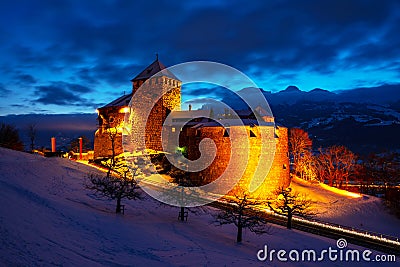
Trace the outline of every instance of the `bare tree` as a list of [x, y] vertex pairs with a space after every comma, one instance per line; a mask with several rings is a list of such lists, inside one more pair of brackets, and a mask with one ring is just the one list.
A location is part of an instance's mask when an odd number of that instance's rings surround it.
[[297, 216], [306, 218], [311, 217], [315, 214], [311, 210], [312, 201], [303, 196], [298, 193], [294, 193], [291, 188], [282, 188], [277, 191], [278, 197], [275, 203], [268, 202], [268, 207], [276, 213], [282, 215], [287, 216], [287, 228], [290, 229], [292, 228], [292, 220], [293, 216]]
[[29, 124], [28, 127], [28, 136], [30, 140], [31, 144], [30, 142], [31, 152], [33, 152], [35, 144], [36, 135], [37, 133], [36, 129], [36, 125], [34, 124]]
[[14, 126], [3, 123], [1, 123], [0, 126], [0, 147], [3, 147], [11, 149], [16, 150], [22, 151], [24, 148], [24, 146], [19, 136], [18, 131]]
[[[168, 174], [170, 175], [172, 179], [172, 183], [176, 184], [176, 187], [169, 189], [166, 193], [172, 196], [179, 198], [180, 198], [182, 202], [186, 197], [188, 193], [187, 191], [186, 193], [185, 187], [189, 187], [193, 185], [190, 179], [189, 178], [189, 174], [185, 171], [181, 169], [177, 168], [173, 166]], [[188, 212], [186, 211], [185, 213], [185, 208], [183, 205], [180, 207], [180, 211], [178, 216], [181, 221], [187, 220]]]
[[369, 156], [363, 163], [367, 176], [371, 178], [372, 182], [380, 182], [386, 185], [395, 184], [398, 176], [398, 171], [400, 168], [400, 163], [396, 161], [396, 153], [392, 152], [393, 153], [387, 153], [379, 155], [373, 154], [369, 155]]
[[175, 159], [173, 161], [176, 166], [169, 162], [168, 170], [166, 173], [171, 177], [169, 186], [164, 190], [163, 197], [180, 208], [178, 218], [181, 222], [187, 220], [189, 211], [192, 213], [197, 213], [199, 209], [197, 208], [188, 208], [192, 203], [198, 201], [198, 199], [202, 197], [201, 191], [191, 179], [190, 174], [187, 170], [187, 166], [183, 159], [187, 156], [185, 147], [177, 149], [176, 153], [172, 155]]
[[127, 199], [132, 200], [141, 199], [141, 195], [138, 184], [135, 178], [142, 174], [142, 173], [138, 165], [132, 164], [128, 167], [124, 159], [118, 158], [116, 161], [114, 158], [114, 166], [112, 170], [114, 172], [110, 172], [105, 176], [101, 176], [90, 174], [87, 181], [85, 186], [86, 188], [94, 191], [96, 195], [114, 200], [116, 200], [116, 213], [121, 213], [121, 203], [122, 199]]
[[234, 224], [237, 228], [237, 236], [236, 241], [241, 243], [242, 239], [242, 231], [246, 228], [253, 232], [257, 234], [263, 234], [268, 233], [269, 227], [266, 226], [267, 222], [262, 211], [256, 209], [256, 205], [257, 206], [265, 204], [263, 201], [250, 199], [247, 193], [241, 193], [240, 195], [236, 195], [233, 197], [225, 199], [230, 205], [224, 210], [217, 214], [216, 218], [216, 224], [220, 226], [227, 224]]
[[305, 151], [302, 155], [300, 159], [297, 164], [297, 173], [301, 179], [308, 180], [316, 180], [317, 178], [317, 173], [315, 161], [315, 156], [310, 152], [312, 151]]
[[144, 175], [138, 163], [139, 159], [131, 159], [128, 165], [123, 155], [116, 156], [115, 145], [116, 140], [120, 134], [117, 127], [108, 127], [107, 125], [106, 130], [111, 143], [111, 155], [107, 160], [102, 161], [102, 165], [106, 166], [108, 170], [106, 176], [101, 176], [90, 174], [85, 186], [86, 188], [94, 191], [97, 195], [111, 199], [116, 201], [116, 213], [121, 213], [121, 201], [125, 198], [130, 200], [135, 199], [140, 199], [141, 197], [137, 180], [136, 181], [137, 176]]
[[316, 166], [319, 178], [323, 182], [326, 178], [330, 186], [342, 187], [343, 182], [348, 182], [348, 179], [352, 172], [353, 172], [356, 165], [356, 155], [345, 147], [343, 146], [333, 146], [326, 149], [320, 149], [319, 152], [320, 153], [318, 157], [316, 157]]
[[111, 146], [110, 148], [111, 152], [111, 156], [110, 156], [108, 161], [106, 161], [106, 165], [108, 169], [107, 176], [110, 176], [113, 169], [114, 169], [116, 162], [116, 150], [115, 152], [116, 145], [116, 141], [120, 134], [117, 127], [111, 127], [107, 126], [106, 129], [108, 136], [110, 140]]
[[304, 161], [303, 157], [306, 153], [311, 151], [312, 147], [312, 141], [309, 137], [308, 133], [303, 130], [299, 128], [292, 128], [289, 132], [289, 149], [291, 153], [293, 158], [294, 168], [294, 173], [297, 174], [300, 170], [299, 165], [301, 165]]

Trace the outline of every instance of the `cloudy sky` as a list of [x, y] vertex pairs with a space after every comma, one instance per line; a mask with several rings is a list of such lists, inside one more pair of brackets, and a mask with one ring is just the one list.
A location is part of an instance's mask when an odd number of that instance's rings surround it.
[[[159, 53], [161, 61], [168, 66], [194, 60], [209, 60], [227, 64], [242, 71], [255, 81], [259, 87], [275, 92], [284, 89], [289, 85], [296, 85], [304, 91], [320, 88], [335, 90], [400, 83], [400, 4], [396, 1], [338, 0], [328, 1], [248, 1], [127, 1], [109, 0], [97, 1], [12, 0], [0, 2], [0, 115], [31, 113], [69, 113], [80, 112], [91, 113], [98, 107], [131, 90], [130, 79], [155, 59], [155, 53]], [[210, 96], [209, 91], [192, 89], [183, 92], [185, 98]]]

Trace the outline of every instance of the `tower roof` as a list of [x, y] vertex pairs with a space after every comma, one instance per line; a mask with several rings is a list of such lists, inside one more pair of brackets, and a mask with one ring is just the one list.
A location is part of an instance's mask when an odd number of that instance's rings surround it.
[[[156, 60], [148, 66], [141, 72], [135, 77], [131, 80], [132, 82], [138, 80], [146, 80], [156, 74], [159, 73], [157, 76], [164, 76], [177, 80], [179, 80], [175, 75], [166, 68], [164, 64], [159, 61], [158, 56], [157, 56]], [[161, 72], [161, 73], [158, 72], [162, 71]]]
[[102, 107], [101, 108], [115, 107], [119, 107], [128, 106], [130, 101], [132, 97], [132, 93], [130, 94], [124, 95], [116, 99]]

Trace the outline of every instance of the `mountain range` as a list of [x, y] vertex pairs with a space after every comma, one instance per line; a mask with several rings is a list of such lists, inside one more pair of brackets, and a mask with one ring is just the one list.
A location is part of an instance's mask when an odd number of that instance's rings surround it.
[[[237, 92], [240, 94], [246, 94], [247, 98], [252, 96], [248, 96], [254, 94], [256, 90], [260, 90], [271, 105], [290, 104], [290, 105], [303, 102], [327, 102], [344, 103], [348, 102], [353, 103], [365, 103], [389, 106], [397, 106], [398, 109], [400, 105], [400, 84], [395, 84], [391, 85], [383, 85], [375, 87], [363, 88], [359, 88], [347, 90], [330, 91], [320, 88], [316, 88], [310, 91], [302, 91], [297, 87], [292, 85], [283, 90], [275, 93], [258, 88], [245, 88]], [[222, 101], [231, 105], [239, 107], [243, 104], [236, 96], [233, 92], [226, 90]]]
[[[284, 90], [274, 93], [257, 88], [245, 88], [237, 93], [251, 99], [257, 96], [257, 91], [261, 91], [269, 103], [277, 123], [290, 128], [297, 127], [304, 129], [309, 133], [313, 140], [315, 148], [333, 145], [345, 145], [355, 152], [361, 154], [377, 153], [385, 151], [400, 151], [400, 142], [398, 138], [400, 134], [400, 85], [383, 85], [378, 87], [368, 88], [361, 88], [331, 92], [327, 90], [317, 88], [308, 92], [302, 91], [295, 86], [289, 86]], [[228, 105], [240, 109], [249, 108], [234, 92], [228, 92], [222, 101]]]
[[[245, 95], [257, 103], [260, 91], [269, 103], [274, 117], [278, 125], [283, 125], [289, 128], [298, 127], [308, 131], [313, 140], [314, 148], [336, 145], [345, 145], [355, 152], [361, 154], [378, 153], [384, 151], [400, 151], [400, 84], [398, 85], [385, 85], [369, 88], [360, 88], [333, 92], [318, 88], [307, 92], [301, 90], [295, 86], [289, 86], [285, 89], [275, 93], [257, 88], [245, 88], [237, 92], [240, 95]], [[57, 146], [64, 149], [73, 139], [83, 135], [93, 141], [95, 131], [97, 127], [96, 114], [61, 114], [55, 115], [30, 114], [26, 115], [16, 115], [0, 116], [0, 122], [15, 125], [19, 130], [20, 136], [28, 149], [30, 143], [27, 132], [28, 124], [36, 124], [37, 132], [37, 138], [36, 143], [37, 147], [49, 147], [51, 136], [57, 137]], [[220, 92], [221, 101], [236, 109], [248, 109], [247, 105], [236, 94], [226, 89]], [[207, 109], [212, 108], [212, 104], [203, 106]]]

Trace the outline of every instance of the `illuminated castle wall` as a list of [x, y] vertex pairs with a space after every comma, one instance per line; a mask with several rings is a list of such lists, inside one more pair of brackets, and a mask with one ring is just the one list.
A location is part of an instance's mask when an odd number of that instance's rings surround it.
[[[162, 97], [153, 107], [146, 125], [146, 132], [145, 136], [147, 148], [158, 151], [162, 151], [161, 138], [161, 131], [163, 123], [171, 110], [179, 110], [181, 102], [181, 82], [170, 72], [166, 68], [157, 58], [157, 59], [134, 78], [131, 80], [132, 84], [132, 93], [123, 96], [115, 100], [103, 107], [97, 109], [99, 126], [95, 134], [94, 149], [94, 159], [110, 157], [112, 153], [110, 135], [116, 130], [115, 146], [114, 150], [117, 155], [123, 153], [122, 140], [122, 133], [125, 114], [129, 109], [128, 105], [132, 97], [140, 86], [151, 87], [148, 92], [156, 91], [163, 92], [167, 92]], [[152, 103], [152, 95], [141, 95], [141, 101]], [[162, 71], [162, 74], [155, 77], [151, 77], [159, 72]]]
[[[207, 119], [199, 120], [190, 123], [182, 129], [180, 137], [180, 147], [187, 147], [187, 155], [190, 160], [195, 160], [200, 157], [199, 142], [205, 138], [210, 138], [215, 144], [217, 149], [215, 159], [208, 168], [196, 173], [191, 173], [190, 178], [194, 185], [203, 185], [212, 182], [223, 174], [222, 173], [227, 172], [226, 178], [230, 179], [233, 177], [240, 179], [236, 186], [229, 193], [233, 195], [249, 188], [250, 181], [254, 178], [257, 178], [256, 171], [257, 167], [265, 170], [270, 162], [271, 167], [267, 176], [257, 177], [262, 181], [261, 185], [257, 190], [252, 192], [251, 197], [264, 198], [272, 197], [276, 189], [290, 185], [289, 168], [288, 145], [288, 129], [284, 127], [279, 127], [272, 123], [261, 125], [254, 125], [258, 122], [253, 119], [243, 119], [244, 126], [230, 126], [227, 130], [215, 121]], [[236, 132], [243, 131], [243, 127], [248, 135], [239, 140], [239, 146], [232, 146], [230, 137]], [[233, 166], [246, 168], [242, 177], [237, 177], [238, 173], [235, 168], [231, 169], [227, 168], [230, 161], [233, 160], [232, 154], [235, 155], [237, 162], [233, 162]], [[261, 133], [267, 138], [263, 141], [267, 149], [262, 149]], [[264, 117], [265, 122], [269, 122], [274, 121], [272, 117]], [[248, 147], [250, 148], [248, 158], [245, 151]], [[275, 146], [275, 151], [271, 148]]]
[[[181, 99], [181, 82], [171, 73], [167, 71], [160, 75], [152, 76], [165, 68], [157, 59], [143, 71], [132, 80], [132, 93], [121, 97], [98, 109], [98, 115], [99, 127], [95, 134], [94, 157], [96, 159], [111, 156], [111, 149], [110, 132], [117, 131], [115, 141], [115, 151], [117, 155], [123, 152], [122, 143], [122, 130], [125, 114], [132, 96], [140, 86], [147, 86], [152, 89], [146, 92], [170, 92], [164, 95], [153, 107], [147, 121], [145, 135], [146, 147], [158, 151], [162, 151], [161, 136], [162, 125], [172, 110], [171, 121], [166, 122], [166, 127], [170, 127], [170, 131], [180, 131], [180, 147], [187, 147], [188, 159], [198, 159], [200, 153], [198, 149], [199, 143], [203, 138], [210, 138], [215, 142], [217, 149], [216, 157], [209, 167], [197, 173], [191, 173], [190, 177], [194, 183], [199, 185], [211, 182], [220, 176], [225, 170], [231, 158], [231, 148], [230, 139], [227, 135], [224, 127], [210, 119], [198, 118], [189, 123], [182, 129], [175, 129], [173, 123], [174, 119], [179, 120], [184, 118], [199, 117], [204, 113], [204, 117], [208, 117], [210, 111], [180, 111]], [[260, 179], [265, 180], [252, 196], [265, 198], [270, 196], [276, 189], [282, 186], [287, 187], [290, 182], [289, 173], [288, 140], [287, 128], [276, 126], [273, 122], [275, 118], [268, 116], [263, 116], [264, 124], [258, 125], [254, 114], [250, 112], [245, 117], [237, 118], [243, 121], [245, 126], [230, 126], [231, 134], [241, 127], [246, 129], [250, 146], [250, 155], [248, 160], [244, 159], [234, 164], [247, 166], [244, 173], [236, 187], [229, 193], [233, 194], [248, 186], [257, 166], [268, 166], [267, 162], [261, 162], [259, 158], [268, 158], [271, 162], [272, 166], [267, 176]], [[261, 150], [261, 132], [266, 133], [269, 138], [266, 143], [268, 147], [276, 147], [274, 155], [273, 149]], [[236, 148], [232, 153], [239, 156], [243, 153], [243, 149]], [[151, 96], [140, 96], [143, 101], [151, 101]], [[228, 177], [233, 177], [238, 174], [233, 171]], [[140, 108], [136, 107], [136, 112], [140, 112]]]

